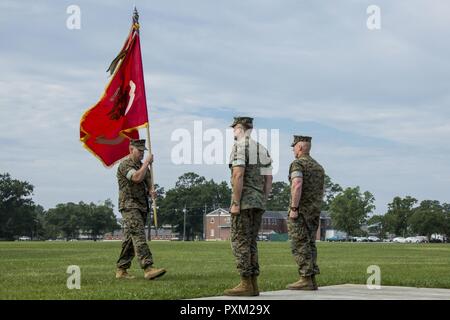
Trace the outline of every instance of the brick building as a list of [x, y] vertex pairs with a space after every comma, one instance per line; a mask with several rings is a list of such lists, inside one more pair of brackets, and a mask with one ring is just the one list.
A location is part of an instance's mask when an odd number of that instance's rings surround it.
[[[227, 209], [219, 208], [205, 215], [204, 220], [204, 239], [209, 241], [214, 240], [230, 240], [231, 220], [231, 216]], [[287, 211], [267, 211], [263, 214], [261, 226], [259, 233], [264, 236], [269, 236], [274, 233], [279, 234], [287, 234]], [[326, 231], [331, 228], [331, 219], [327, 212], [321, 212], [320, 219], [320, 225], [317, 232], [316, 237], [317, 240], [324, 240]]]
[[266, 211], [263, 215], [261, 224], [260, 233], [264, 234], [277, 233], [288, 233], [287, 226], [287, 211]]
[[222, 208], [219, 208], [205, 215], [204, 220], [204, 240], [226, 240], [230, 239], [231, 217], [230, 213], [226, 210]]

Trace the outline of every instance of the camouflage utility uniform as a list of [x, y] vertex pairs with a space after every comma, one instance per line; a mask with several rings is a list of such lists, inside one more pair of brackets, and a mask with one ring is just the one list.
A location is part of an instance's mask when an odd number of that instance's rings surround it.
[[237, 267], [241, 276], [246, 277], [259, 275], [259, 270], [257, 244], [257, 238], [266, 204], [264, 191], [265, 179], [264, 175], [271, 175], [271, 158], [266, 148], [250, 138], [247, 137], [235, 142], [230, 158], [230, 169], [240, 166], [245, 168], [243, 180], [243, 186], [240, 204], [240, 214], [232, 216], [231, 233], [231, 240], [233, 253], [236, 259]]
[[296, 219], [288, 219], [288, 227], [291, 244], [292, 253], [298, 266], [298, 271], [300, 275], [306, 277], [321, 273], [317, 264], [317, 252], [315, 240], [317, 230], [319, 226], [321, 208], [324, 189], [324, 177], [325, 175], [323, 167], [309, 155], [302, 155], [291, 163], [289, 171], [289, 179], [292, 185], [293, 177], [303, 177], [301, 196], [300, 200], [298, 218]]
[[119, 210], [122, 216], [124, 237], [122, 244], [122, 250], [117, 263], [117, 268], [127, 269], [131, 266], [131, 262], [136, 253], [141, 268], [145, 269], [153, 264], [152, 254], [147, 244], [144, 226], [149, 208], [148, 199], [148, 189], [151, 184], [151, 175], [148, 169], [145, 178], [141, 183], [136, 183], [131, 180], [133, 174], [141, 168], [142, 164], [140, 161], [136, 162], [129, 157], [120, 163], [117, 173], [117, 177], [119, 186]]

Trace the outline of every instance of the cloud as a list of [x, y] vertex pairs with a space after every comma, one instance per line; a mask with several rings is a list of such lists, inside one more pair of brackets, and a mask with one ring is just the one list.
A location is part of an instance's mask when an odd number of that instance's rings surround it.
[[[173, 186], [177, 177], [187, 171], [194, 171], [216, 180], [229, 180], [229, 170], [223, 165], [203, 165], [177, 166], [171, 163], [171, 133], [178, 128], [192, 130], [194, 121], [202, 120], [204, 127], [225, 130], [234, 115], [252, 115], [258, 127], [280, 129], [280, 173], [274, 178], [285, 181], [287, 167], [292, 156], [289, 146], [292, 134], [307, 132], [314, 136], [314, 153], [334, 180], [345, 186], [357, 185], [374, 193], [380, 211], [395, 195], [408, 194], [418, 197], [450, 201], [444, 190], [448, 190], [450, 171], [447, 165], [449, 152], [450, 126], [449, 62], [450, 46], [445, 40], [450, 36], [450, 4], [445, 1], [426, 2], [418, 0], [405, 2], [379, 1], [382, 17], [382, 30], [370, 32], [366, 27], [368, 1], [306, 3], [297, 1], [234, 1], [223, 3], [196, 0], [189, 3], [174, 1], [140, 3], [142, 45], [153, 148], [156, 157], [155, 168], [156, 181], [167, 188]], [[0, 23], [2, 27], [2, 49], [0, 53], [0, 116], [2, 120], [0, 168], [18, 178], [30, 181], [36, 186], [36, 200], [47, 208], [64, 201], [95, 201], [118, 197], [114, 170], [105, 170], [96, 159], [82, 148], [78, 140], [78, 125], [81, 114], [98, 100], [108, 80], [105, 70], [122, 45], [129, 28], [132, 2], [78, 1], [82, 14], [81, 30], [69, 30], [65, 27], [67, 3], [3, 1], [0, 5]]]

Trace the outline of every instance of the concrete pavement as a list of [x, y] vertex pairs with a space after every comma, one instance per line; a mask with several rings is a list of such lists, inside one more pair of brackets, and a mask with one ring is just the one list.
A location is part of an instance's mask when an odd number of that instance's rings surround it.
[[219, 296], [198, 298], [194, 300], [450, 300], [450, 289], [422, 288], [391, 286], [381, 286], [381, 289], [368, 289], [367, 285], [347, 284], [337, 285], [320, 287], [318, 291], [305, 291], [285, 290], [262, 292], [256, 297], [237, 297]]

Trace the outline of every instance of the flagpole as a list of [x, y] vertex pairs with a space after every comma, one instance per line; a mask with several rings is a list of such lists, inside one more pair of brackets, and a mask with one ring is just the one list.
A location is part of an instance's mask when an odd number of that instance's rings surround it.
[[[157, 221], [156, 199], [156, 196], [151, 199], [153, 199], [152, 204], [154, 221], [155, 229], [155, 233], [158, 226]], [[151, 144], [150, 135], [149, 126], [147, 123], [146, 129], [148, 145], [149, 154], [152, 154]], [[154, 180], [153, 165], [149, 165], [151, 174], [151, 191], [156, 191], [154, 185]]]
[[[152, 203], [154, 222], [155, 228], [155, 232], [156, 232], [158, 226], [157, 219], [157, 217], [156, 196], [153, 198], [152, 196]], [[136, 31], [139, 32], [139, 15], [136, 6], [134, 6], [133, 19], [133, 24], [134, 28], [137, 25]], [[149, 154], [152, 154], [151, 142], [150, 137], [149, 123], [147, 122], [146, 128], [148, 147]], [[150, 190], [153, 192], [155, 191], [154, 180], [153, 165], [151, 164], [150, 163], [149, 167], [151, 175], [151, 186]], [[149, 221], [149, 233], [148, 237], [150, 240], [151, 236], [151, 218]]]

